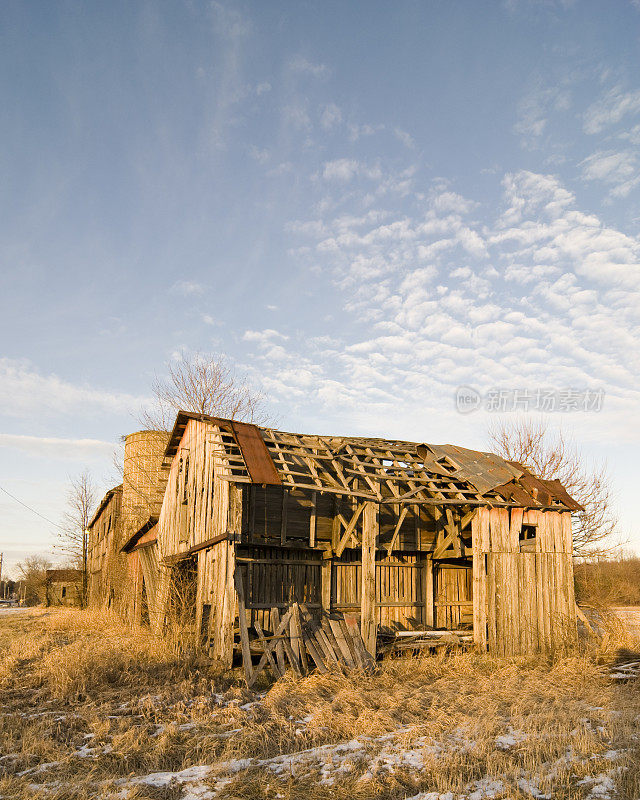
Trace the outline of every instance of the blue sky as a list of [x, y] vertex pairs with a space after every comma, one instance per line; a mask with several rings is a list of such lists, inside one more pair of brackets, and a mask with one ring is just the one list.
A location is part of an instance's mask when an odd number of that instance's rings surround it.
[[[119, 436], [136, 428], [135, 413], [148, 400], [151, 378], [178, 349], [224, 351], [266, 392], [272, 417], [286, 430], [375, 435], [485, 447], [490, 413], [457, 414], [453, 400], [456, 387], [514, 390], [605, 390], [603, 410], [549, 415], [580, 442], [588, 459], [606, 459], [615, 481], [623, 535], [640, 551], [633, 506], [637, 490], [640, 240], [640, 2], [271, 2], [4, 2], [0, 6], [0, 485], [53, 521], [60, 520], [68, 477], [88, 465], [103, 491], [111, 483], [111, 452]], [[0, 494], [0, 546], [9, 561], [51, 548], [53, 527]]]

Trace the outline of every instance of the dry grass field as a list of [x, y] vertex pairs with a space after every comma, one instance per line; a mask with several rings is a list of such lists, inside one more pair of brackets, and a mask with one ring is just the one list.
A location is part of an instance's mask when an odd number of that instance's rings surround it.
[[471, 654], [446, 657], [403, 658], [384, 662], [373, 676], [313, 675], [246, 690], [239, 672], [215, 673], [209, 664], [179, 654], [175, 645], [139, 631], [132, 632], [111, 617], [83, 611], [0, 613], [0, 798], [202, 800], [209, 798], [271, 798], [279, 800], [396, 800], [444, 800], [496, 798], [619, 798], [635, 800], [640, 796], [640, 681], [612, 682], [608, 667], [617, 646], [634, 647], [619, 625], [606, 640], [552, 660], [496, 660]]

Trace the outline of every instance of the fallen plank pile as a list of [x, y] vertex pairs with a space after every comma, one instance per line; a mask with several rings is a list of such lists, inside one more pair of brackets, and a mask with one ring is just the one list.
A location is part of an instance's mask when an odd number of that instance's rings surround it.
[[619, 681], [625, 681], [640, 678], [640, 660], [636, 660], [629, 662], [618, 664], [611, 668], [610, 673], [612, 680]]
[[[346, 670], [359, 669], [371, 674], [375, 666], [374, 659], [365, 648], [357, 619], [351, 615], [321, 613], [321, 617], [314, 616], [302, 605], [295, 603], [280, 617], [277, 607], [270, 610], [273, 634], [266, 634], [256, 618], [253, 628], [256, 637], [251, 637], [245, 614], [241, 612], [239, 616], [241, 649], [247, 685], [252, 686], [267, 665], [276, 679], [282, 677], [289, 667], [298, 676], [304, 676], [314, 668], [325, 674], [333, 669]], [[254, 666], [252, 656], [254, 652], [259, 659]]]
[[392, 652], [448, 649], [453, 648], [467, 648], [473, 644], [473, 635], [470, 631], [462, 629], [458, 630], [408, 630], [399, 625], [394, 628], [384, 627], [380, 629], [379, 635], [378, 652], [384, 654]]

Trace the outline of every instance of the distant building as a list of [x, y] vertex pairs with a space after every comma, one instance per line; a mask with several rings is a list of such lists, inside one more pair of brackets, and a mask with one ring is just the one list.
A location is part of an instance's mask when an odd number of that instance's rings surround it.
[[75, 569], [48, 569], [46, 573], [45, 585], [46, 591], [46, 606], [80, 606], [82, 594], [82, 574], [81, 570]]

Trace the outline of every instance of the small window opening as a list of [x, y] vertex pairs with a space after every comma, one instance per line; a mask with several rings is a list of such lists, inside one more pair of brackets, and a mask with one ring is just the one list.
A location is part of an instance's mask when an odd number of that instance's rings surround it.
[[523, 524], [521, 530], [519, 540], [524, 541], [529, 540], [535, 538], [537, 534], [537, 525], [529, 524]]
[[67, 587], [65, 586], [63, 586], [61, 592], [62, 599], [66, 597], [66, 591]]

